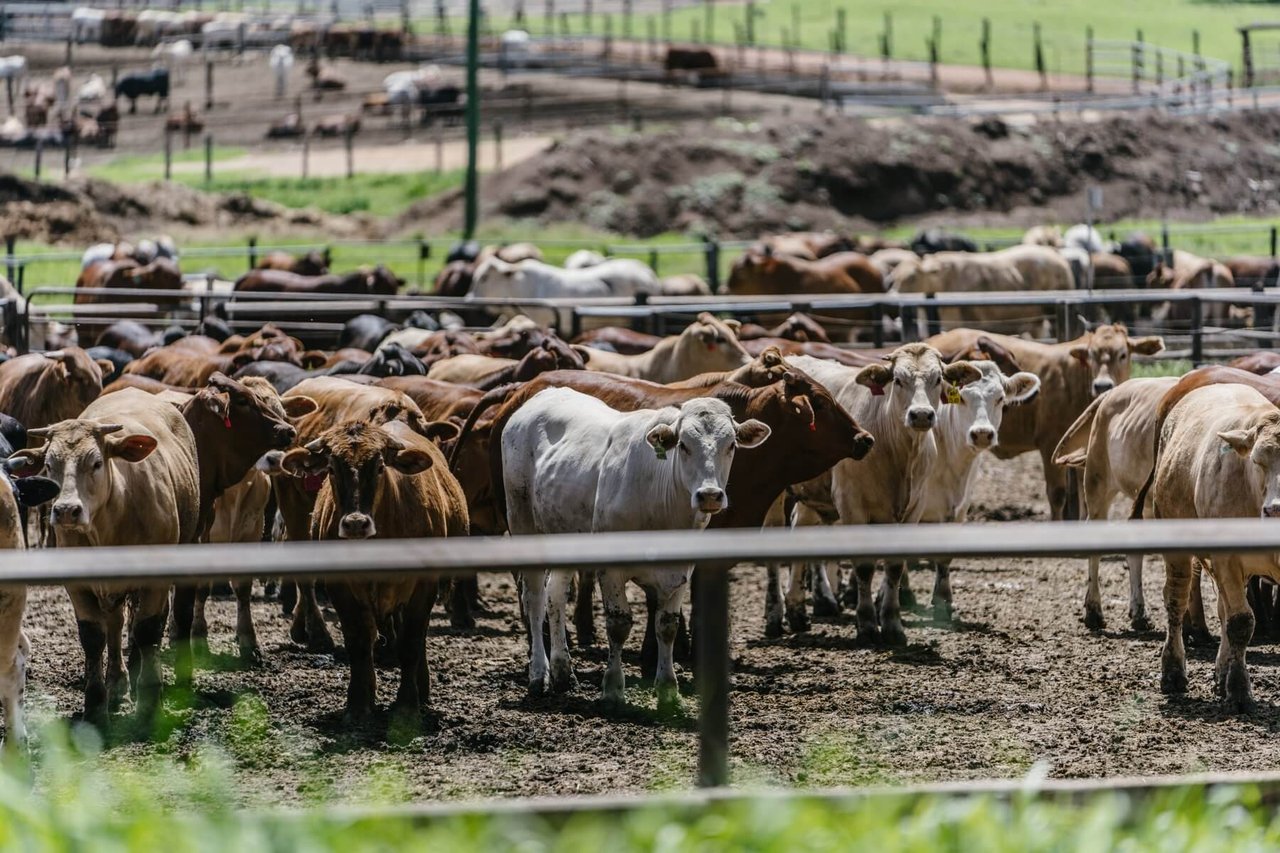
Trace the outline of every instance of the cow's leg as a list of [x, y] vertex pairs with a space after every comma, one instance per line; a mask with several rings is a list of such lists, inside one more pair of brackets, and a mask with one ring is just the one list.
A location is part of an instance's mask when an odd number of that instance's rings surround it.
[[673, 647], [678, 630], [683, 595], [688, 585], [689, 571], [673, 572], [659, 588], [660, 608], [657, 625], [659, 649], [655, 688], [657, 695], [657, 706], [660, 714], [676, 714], [681, 708], [673, 656]]
[[1248, 713], [1255, 707], [1250, 680], [1245, 663], [1245, 654], [1255, 626], [1255, 618], [1245, 598], [1245, 584], [1247, 576], [1243, 562], [1239, 557], [1220, 555], [1213, 559], [1213, 575], [1216, 583], [1223, 616], [1221, 631], [1227, 643], [1227, 655], [1222, 672], [1223, 694], [1227, 709], [1234, 713]]
[[1166, 568], [1166, 579], [1164, 589], [1164, 600], [1167, 618], [1166, 637], [1162, 652], [1162, 663], [1161, 688], [1163, 693], [1183, 693], [1187, 691], [1186, 659], [1182, 631], [1183, 617], [1188, 605], [1188, 598], [1192, 587], [1193, 575], [1190, 557], [1166, 555], [1164, 559]]
[[[281, 582], [278, 596], [283, 616], [292, 616], [295, 612], [299, 596], [298, 584], [290, 580], [285, 580]], [[300, 639], [293, 637], [294, 641], [300, 643], [305, 642], [305, 634]]]
[[1105, 625], [1102, 609], [1099, 572], [1100, 568], [1100, 557], [1095, 555], [1088, 558], [1088, 575], [1086, 593], [1084, 604], [1084, 623], [1089, 630], [1096, 631], [1101, 630]]
[[472, 605], [474, 600], [478, 600], [478, 576], [473, 575], [466, 577], [455, 577], [450, 585], [451, 587], [449, 608], [450, 624], [453, 628], [464, 629], [471, 629], [477, 626]]
[[168, 611], [169, 596], [167, 588], [152, 588], [142, 590], [138, 596], [138, 607], [132, 618], [131, 649], [136, 647], [138, 654], [138, 673], [135, 686], [136, 694], [135, 716], [139, 719], [147, 722], [153, 719], [159, 706], [163, 681], [158, 657]]
[[425, 645], [430, 613], [437, 597], [438, 583], [433, 579], [417, 583], [409, 602], [404, 607], [403, 621], [399, 633], [400, 668], [401, 678], [395, 705], [396, 712], [415, 716], [429, 704], [429, 678], [423, 679], [426, 663]]
[[916, 597], [910, 586], [910, 565], [904, 565], [904, 567], [899, 587], [899, 601], [900, 607], [910, 610], [915, 608], [918, 602]]
[[207, 601], [212, 591], [212, 584], [202, 583], [196, 586], [191, 632], [193, 643], [197, 653], [207, 653], [208, 624], [206, 611]]
[[659, 602], [656, 593], [646, 585], [642, 590], [645, 597], [646, 618], [640, 657], [641, 677], [647, 679], [656, 677], [658, 653], [658, 645], [656, 633]]
[[596, 572], [582, 569], [578, 574], [578, 586], [573, 619], [578, 648], [590, 648], [595, 646], [597, 642], [596, 626], [594, 620], [594, 592], [596, 584]]
[[309, 651], [320, 653], [332, 653], [335, 647], [334, 642], [328, 631], [316, 597], [315, 582], [298, 582], [298, 600], [294, 614], [294, 620], [291, 630], [291, 639], [300, 644], [305, 644]]
[[525, 615], [530, 644], [529, 681], [529, 692], [531, 696], [540, 696], [548, 689], [548, 675], [549, 665], [542, 627], [546, 617], [548, 572], [544, 570], [522, 572], [521, 604]]
[[866, 643], [878, 643], [880, 639], [880, 629], [872, 589], [872, 583], [876, 567], [876, 563], [861, 563], [856, 565], [855, 571], [858, 600], [856, 613], [858, 625], [858, 638]]
[[622, 649], [632, 629], [633, 619], [625, 590], [626, 576], [618, 571], [607, 570], [600, 573], [599, 580], [602, 603], [605, 611], [606, 631], [609, 642], [609, 657], [602, 685], [602, 698], [606, 703], [620, 705], [625, 702], [625, 681], [622, 664]]
[[[842, 609], [841, 604], [834, 591], [839, 584], [839, 563], [834, 561], [819, 563], [808, 563], [807, 568], [813, 579], [814, 601], [812, 614], [816, 617], [834, 617], [839, 615]], [[856, 598], [856, 585], [852, 585], [854, 589]]]
[[1189, 604], [1186, 615], [1186, 624], [1184, 628], [1186, 642], [1195, 645], [1207, 645], [1212, 643], [1214, 638], [1208, 627], [1205, 612], [1201, 584], [1204, 565], [1200, 558], [1192, 558], [1193, 576], [1189, 592]]
[[[19, 628], [16, 635], [13, 650], [13, 658], [4, 669], [0, 671], [0, 702], [3, 706], [6, 729], [6, 735], [4, 743], [5, 750], [10, 753], [19, 753], [26, 749], [27, 741], [27, 733], [24, 715], [24, 694], [26, 682], [26, 668], [30, 650], [29, 640]], [[25, 590], [22, 594], [25, 599]]]
[[103, 676], [103, 657], [107, 640], [106, 619], [97, 597], [88, 591], [68, 589], [77, 621], [77, 629], [85, 660], [84, 697], [83, 719], [100, 728], [105, 728], [107, 721], [107, 691]]
[[246, 667], [256, 668], [262, 666], [264, 662], [260, 648], [251, 608], [253, 582], [251, 578], [234, 582], [234, 588], [237, 601], [237, 614], [236, 635], [241, 664]]
[[329, 587], [330, 601], [336, 611], [349, 665], [349, 678], [344, 719], [352, 723], [362, 723], [372, 715], [376, 696], [376, 671], [374, 663], [374, 646], [378, 639], [377, 619], [369, 600], [362, 600], [343, 584], [334, 584]]
[[808, 575], [810, 571], [821, 572], [821, 566], [814, 570], [802, 563], [792, 563], [789, 572], [789, 579], [784, 599], [787, 623], [792, 631], [798, 633], [806, 632], [811, 628], [807, 606], [807, 590], [809, 586]]
[[934, 620], [942, 622], [950, 622], [953, 617], [953, 598], [950, 577], [950, 559], [943, 559], [934, 562], [935, 578], [931, 602]]
[[1052, 520], [1063, 520], [1068, 498], [1068, 469], [1055, 464], [1052, 456], [1054, 447], [1041, 450], [1043, 468], [1046, 485], [1046, 494], [1049, 505]]
[[567, 634], [567, 611], [572, 575], [565, 571], [555, 571], [550, 574], [547, 584], [548, 611], [551, 649], [549, 660], [551, 687], [555, 692], [565, 692], [576, 688], [576, 681], [568, 649]]
[[105, 613], [105, 622], [107, 657], [106, 662], [106, 684], [108, 692], [108, 711], [113, 712], [119, 710], [125, 696], [129, 693], [130, 685], [129, 676], [125, 669], [122, 650], [125, 615], [125, 609], [122, 604]]
[[907, 572], [905, 563], [894, 561], [886, 563], [882, 587], [882, 599], [880, 603], [880, 616], [881, 638], [886, 645], [895, 646], [905, 646], [907, 642], [905, 631], [901, 620], [900, 587], [902, 577]]
[[777, 638], [782, 636], [784, 632], [783, 621], [784, 617], [783, 600], [783, 592], [781, 586], [781, 567], [779, 563], [772, 562], [767, 565], [765, 628], [764, 630], [766, 638]]
[[1144, 555], [1140, 553], [1131, 553], [1126, 555], [1129, 578], [1129, 615], [1131, 628], [1136, 631], [1146, 631], [1152, 629], [1152, 624], [1146, 613], [1145, 598], [1142, 585]]
[[173, 600], [174, 633], [173, 637], [175, 681], [179, 687], [188, 687], [192, 679], [194, 663], [193, 657], [192, 634], [196, 596], [196, 585], [188, 583], [182, 583], [174, 585]]

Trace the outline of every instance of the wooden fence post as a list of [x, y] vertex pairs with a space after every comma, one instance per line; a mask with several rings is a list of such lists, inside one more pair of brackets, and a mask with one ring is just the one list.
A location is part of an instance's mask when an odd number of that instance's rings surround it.
[[1243, 82], [1242, 84], [1244, 88], [1252, 88], [1254, 84], [1254, 72], [1253, 61], [1250, 42], [1250, 30], [1241, 28], [1240, 32], [1242, 43], [1242, 60]]
[[1143, 71], [1143, 35], [1141, 30], [1137, 30], [1136, 38], [1132, 48], [1132, 89], [1135, 94], [1139, 92]]
[[346, 161], [346, 178], [351, 180], [354, 176], [354, 130], [351, 126], [345, 127], [344, 138]]
[[172, 139], [173, 133], [171, 129], [166, 128], [164, 135], [164, 180], [167, 182], [171, 180], [172, 174]]
[[756, 5], [754, 0], [749, 0], [746, 5], [745, 14], [745, 37], [748, 45], [755, 45], [755, 21], [757, 13]]
[[1086, 76], [1086, 91], [1091, 94], [1094, 92], [1094, 35], [1092, 26], [1087, 26], [1086, 31], [1085, 70]]
[[211, 184], [213, 177], [213, 152], [214, 146], [212, 134], [205, 134], [205, 180], [206, 184]]
[[503, 167], [503, 125], [501, 120], [495, 120], [493, 127], [493, 133], [495, 150], [494, 157], [494, 167], [495, 171], [500, 171]]
[[301, 175], [304, 180], [309, 177], [309, 149], [310, 135], [304, 128], [302, 139], [302, 150]]
[[990, 49], [991, 45], [991, 24], [990, 19], [983, 17], [982, 22], [981, 37], [979, 46], [984, 73], [985, 85], [990, 89], [993, 85], [993, 77], [991, 65]]
[[707, 43], [715, 41], [714, 29], [714, 6], [712, 0], [703, 0], [704, 12], [704, 30]]
[[34, 176], [37, 181], [41, 179], [43, 150], [44, 144], [43, 139], [37, 139], [34, 154]]
[[847, 49], [847, 10], [841, 7], [836, 10], [835, 41], [835, 52], [842, 55]]
[[214, 99], [214, 65], [212, 60], [206, 59], [205, 68], [205, 111], [207, 112], [213, 109]]
[[1033, 27], [1034, 57], [1035, 67], [1039, 76], [1041, 90], [1047, 90], [1048, 86], [1047, 75], [1042, 42], [1041, 28], [1039, 22], [1034, 22]]
[[935, 89], [939, 84], [938, 67], [940, 55], [941, 22], [939, 16], [934, 16], [932, 33], [927, 41], [930, 65], [930, 82]]

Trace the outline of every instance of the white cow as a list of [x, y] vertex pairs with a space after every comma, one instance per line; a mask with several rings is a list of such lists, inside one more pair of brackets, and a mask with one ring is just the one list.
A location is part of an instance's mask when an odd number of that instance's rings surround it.
[[[1180, 380], [1176, 377], [1130, 379], [1095, 399], [1064, 434], [1052, 456], [1058, 465], [1083, 470], [1082, 489], [1085, 520], [1107, 520], [1112, 503], [1119, 495], [1134, 500], [1153, 469], [1158, 407], [1165, 394]], [[1142, 579], [1143, 559], [1140, 553], [1127, 554], [1130, 586], [1129, 615], [1134, 630], [1148, 630], [1151, 625], [1146, 615]], [[1089, 560], [1084, 622], [1090, 629], [1099, 630], [1104, 627], [1099, 579], [1100, 557], [1092, 556]]]
[[99, 74], [94, 73], [89, 76], [85, 83], [81, 85], [77, 91], [76, 98], [79, 103], [96, 103], [102, 101], [107, 97], [108, 91], [105, 81]]
[[290, 45], [278, 44], [273, 47], [269, 56], [269, 63], [275, 82], [275, 98], [283, 98], [287, 91], [288, 77], [294, 63], [294, 54]]
[[77, 43], [92, 42], [97, 42], [101, 40], [102, 28], [105, 17], [105, 10], [96, 8], [84, 7], [77, 7], [73, 11], [71, 16], [73, 36]]
[[[944, 365], [939, 352], [926, 344], [905, 344], [886, 356], [886, 362], [858, 369], [808, 356], [788, 357], [788, 361], [825, 386], [863, 428], [876, 437], [875, 449], [853, 468], [852, 460], [842, 461], [827, 474], [794, 488], [800, 499], [817, 511], [833, 512], [841, 524], [916, 523], [923, 519], [930, 476], [935, 470], [938, 448], [935, 431], [945, 383], [964, 384], [981, 379], [981, 371], [967, 360]], [[906, 642], [899, 606], [899, 590], [904, 564], [887, 564], [878, 613], [871, 592], [875, 563], [857, 566], [857, 615], [860, 638], [900, 645]], [[831, 595], [826, 574], [819, 572], [820, 595], [825, 599]]]
[[528, 64], [531, 48], [531, 38], [529, 32], [522, 30], [508, 30], [501, 35], [500, 60], [507, 67], [523, 68]]
[[638, 260], [623, 258], [610, 260], [590, 268], [571, 270], [557, 267], [538, 261], [526, 260], [516, 264], [509, 264], [496, 257], [490, 257], [480, 264], [475, 273], [468, 298], [518, 298], [541, 299], [621, 296], [630, 297], [638, 293], [657, 293], [660, 288], [659, 278], [648, 266]]
[[574, 252], [567, 257], [564, 263], [564, 267], [571, 270], [578, 269], [583, 269], [600, 265], [607, 260], [606, 256], [598, 252], [587, 249], [581, 249]]
[[[595, 398], [569, 389], [548, 389], [537, 394], [514, 414], [502, 432], [501, 443], [508, 515], [512, 534], [689, 529], [704, 529], [713, 514], [727, 507], [726, 485], [736, 447], [755, 448], [769, 437], [770, 427], [754, 419], [736, 424], [727, 403], [705, 397], [679, 407], [621, 413]], [[601, 572], [600, 582], [610, 646], [609, 663], [603, 680], [603, 699], [612, 704], [625, 700], [621, 653], [633, 621], [624, 589], [630, 579], [657, 595], [658, 665], [656, 679], [659, 710], [666, 711], [679, 707], [672, 650], [681, 602], [693, 567], [655, 569], [639, 566], [633, 569], [613, 569]], [[529, 628], [531, 645], [529, 677], [530, 693], [545, 691], [549, 673], [553, 689], [566, 689], [574, 682], [565, 634], [568, 573], [542, 571], [523, 574], [522, 606]], [[551, 654], [549, 666], [540, 628], [549, 615]]]
[[1096, 229], [1084, 224], [1078, 224], [1068, 229], [1063, 236], [1062, 243], [1063, 247], [1075, 247], [1092, 254], [1104, 253], [1108, 250], [1106, 244], [1101, 235]]

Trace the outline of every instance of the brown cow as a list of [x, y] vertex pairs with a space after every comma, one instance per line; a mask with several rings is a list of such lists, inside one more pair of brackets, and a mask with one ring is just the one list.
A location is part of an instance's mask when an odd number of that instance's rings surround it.
[[750, 250], [763, 254], [771, 253], [813, 261], [840, 252], [849, 252], [856, 251], [855, 242], [848, 237], [828, 231], [824, 232], [799, 232], [765, 235]]
[[1242, 356], [1228, 362], [1228, 366], [1236, 368], [1258, 375], [1268, 374], [1280, 367], [1280, 351], [1270, 350], [1263, 350], [1248, 355]]
[[13, 417], [29, 428], [39, 428], [78, 416], [102, 392], [102, 378], [114, 369], [110, 362], [93, 360], [83, 349], [72, 347], [63, 350], [20, 356], [0, 364], [0, 411]]
[[[142, 301], [155, 303], [159, 308], [167, 310], [177, 307], [182, 297], [177, 296], [157, 297], [119, 294], [112, 291], [123, 289], [136, 289], [162, 291], [181, 291], [182, 279], [177, 263], [168, 258], [161, 257], [143, 266], [132, 260], [94, 262], [83, 269], [76, 283], [75, 304], [129, 303]], [[78, 339], [85, 342], [93, 340], [106, 326], [101, 321], [77, 320], [76, 325]]]
[[884, 292], [884, 279], [878, 268], [863, 254], [852, 252], [841, 252], [813, 261], [773, 254], [748, 251], [733, 263], [726, 292], [732, 295], [802, 295], [840, 293], [855, 294]]
[[311, 250], [300, 256], [281, 251], [270, 252], [260, 258], [255, 266], [256, 269], [269, 269], [289, 272], [296, 275], [310, 277], [326, 275], [331, 264], [330, 250], [326, 248], [322, 250]]
[[1039, 452], [1043, 463], [1047, 496], [1053, 520], [1063, 519], [1067, 510], [1067, 470], [1055, 463], [1054, 451], [1062, 436], [1094, 398], [1130, 378], [1132, 354], [1153, 355], [1164, 348], [1161, 337], [1130, 338], [1123, 325], [1101, 325], [1072, 341], [1048, 345], [1002, 335], [989, 334], [973, 329], [956, 329], [928, 339], [948, 360], [957, 352], [971, 350], [983, 336], [1006, 350], [1022, 369], [1036, 374], [1041, 380], [1041, 390], [1035, 402], [1008, 411], [999, 429], [999, 445], [992, 451], [997, 458], [1006, 459], [1031, 451]]
[[234, 284], [234, 291], [241, 292], [315, 294], [346, 294], [394, 296], [406, 284], [384, 265], [380, 264], [372, 268], [364, 268], [345, 274], [329, 274], [314, 276], [306, 276], [276, 269], [255, 269], [240, 277]]
[[800, 342], [815, 342], [830, 343], [830, 337], [821, 325], [806, 314], [796, 312], [771, 330], [752, 324], [744, 324], [739, 331], [739, 339], [743, 341], [758, 338], [780, 338]]
[[[469, 535], [466, 499], [436, 445], [400, 421], [376, 426], [361, 420], [341, 422], [304, 446], [286, 454], [282, 464], [286, 472], [301, 477], [325, 479], [317, 497], [309, 536], [313, 539], [425, 538]], [[394, 708], [415, 718], [429, 701], [429, 673], [424, 649], [429, 618], [438, 591], [434, 577], [409, 576], [399, 580], [328, 580], [325, 586], [337, 612], [351, 669], [345, 715], [356, 720], [370, 715], [375, 707], [376, 685], [373, 650], [378, 637], [393, 634], [399, 646], [400, 683]], [[387, 629], [395, 621], [394, 633]]]

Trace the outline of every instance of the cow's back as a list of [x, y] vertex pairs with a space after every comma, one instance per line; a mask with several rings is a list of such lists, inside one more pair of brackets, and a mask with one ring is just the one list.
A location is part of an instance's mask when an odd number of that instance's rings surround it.
[[993, 260], [1007, 261], [1015, 267], [1022, 279], [1023, 288], [1029, 290], [1073, 290], [1074, 279], [1070, 265], [1061, 253], [1051, 248], [1033, 245], [1019, 245], [993, 254]]

